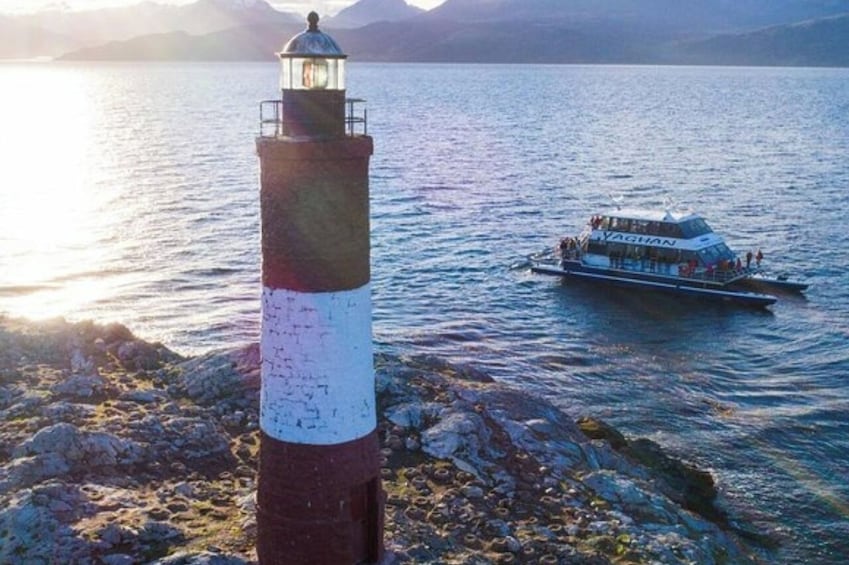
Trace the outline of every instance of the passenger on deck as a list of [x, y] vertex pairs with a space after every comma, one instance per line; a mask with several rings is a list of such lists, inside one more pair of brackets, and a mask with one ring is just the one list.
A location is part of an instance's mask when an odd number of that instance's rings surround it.
[[750, 269], [751, 264], [753, 256], [751, 250], [746, 253], [746, 269]]
[[764, 256], [761, 250], [762, 249], [758, 249], [755, 259], [757, 267], [760, 267], [762, 261]]

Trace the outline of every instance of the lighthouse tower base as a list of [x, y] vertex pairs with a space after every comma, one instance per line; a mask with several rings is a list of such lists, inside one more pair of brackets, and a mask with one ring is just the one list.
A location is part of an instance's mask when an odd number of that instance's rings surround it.
[[374, 432], [363, 438], [335, 446], [308, 446], [281, 442], [262, 433], [259, 474], [266, 479], [259, 482], [257, 511], [258, 529], [258, 556], [261, 565], [377, 563], [383, 556], [382, 540], [384, 503], [379, 480], [373, 471], [380, 468], [378, 435]]

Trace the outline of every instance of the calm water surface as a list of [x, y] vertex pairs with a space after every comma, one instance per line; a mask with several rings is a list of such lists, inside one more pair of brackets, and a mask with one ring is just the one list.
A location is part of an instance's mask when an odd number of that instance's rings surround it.
[[[369, 127], [377, 148], [371, 166], [375, 338], [381, 351], [435, 353], [488, 370], [499, 379], [549, 397], [576, 416], [586, 413], [605, 418], [630, 434], [650, 436], [675, 453], [714, 471], [731, 515], [779, 538], [781, 547], [766, 559], [781, 563], [844, 563], [849, 555], [849, 276], [844, 269], [849, 262], [849, 70], [637, 67], [373, 65], [350, 64], [348, 94], [368, 99]], [[276, 97], [277, 71], [275, 64], [37, 65], [0, 65], [0, 312], [37, 318], [59, 315], [125, 323], [139, 335], [190, 353], [257, 340], [259, 306], [258, 165], [254, 150], [259, 100]], [[785, 297], [768, 311], [739, 310], [614, 291], [601, 292], [528, 273], [528, 256], [549, 250], [561, 235], [577, 233], [590, 215], [610, 206], [615, 199], [637, 207], [672, 202], [701, 211], [738, 252], [762, 246], [769, 266], [794, 271], [813, 285], [804, 297]]]

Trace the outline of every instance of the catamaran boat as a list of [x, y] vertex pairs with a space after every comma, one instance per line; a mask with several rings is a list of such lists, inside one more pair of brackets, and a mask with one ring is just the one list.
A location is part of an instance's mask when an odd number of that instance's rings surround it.
[[786, 276], [768, 277], [761, 269], [761, 254], [740, 257], [728, 247], [721, 236], [715, 233], [701, 216], [690, 212], [631, 210], [616, 210], [592, 217], [580, 236], [562, 238], [556, 254], [558, 261], [550, 263], [536, 262], [531, 268], [534, 273], [577, 278], [653, 290], [665, 291], [755, 306], [767, 306], [776, 302], [778, 298], [771, 292], [802, 292], [808, 284], [788, 280]]

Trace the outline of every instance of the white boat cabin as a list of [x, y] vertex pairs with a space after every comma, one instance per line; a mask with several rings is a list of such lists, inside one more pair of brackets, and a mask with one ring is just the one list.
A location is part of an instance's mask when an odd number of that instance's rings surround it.
[[580, 260], [585, 266], [728, 281], [750, 271], [725, 243], [722, 237], [715, 233], [701, 217], [692, 213], [680, 214], [639, 210], [617, 210], [605, 214], [594, 216], [583, 233], [576, 239], [567, 238], [561, 242], [561, 254], [564, 260]]

